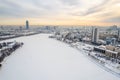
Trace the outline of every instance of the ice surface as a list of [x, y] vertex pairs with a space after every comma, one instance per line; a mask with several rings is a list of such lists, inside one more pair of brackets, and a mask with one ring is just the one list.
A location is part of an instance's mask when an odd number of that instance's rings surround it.
[[120, 80], [120, 78], [106, 71], [89, 60], [87, 57], [77, 50], [64, 43], [58, 41], [53, 39], [48, 38], [49, 35], [47, 34], [38, 34], [38, 35], [23, 37], [7, 40], [9, 41], [13, 41], [15, 40], [20, 42], [24, 42], [24, 45], [20, 48], [15, 51], [12, 55], [8, 57], [4, 60], [2, 68], [0, 70], [0, 80]]

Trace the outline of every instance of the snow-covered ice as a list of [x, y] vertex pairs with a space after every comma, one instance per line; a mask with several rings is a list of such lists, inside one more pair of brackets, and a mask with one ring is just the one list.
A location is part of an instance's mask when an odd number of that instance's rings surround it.
[[49, 35], [47, 34], [39, 34], [37, 35], [29, 36], [25, 37], [21, 37], [13, 39], [7, 40], [8, 41], [12, 41], [17, 40], [15, 41], [23, 42], [24, 44], [21, 48], [17, 49], [12, 55], [8, 57], [4, 60], [2, 68], [0, 70], [0, 80], [120, 80], [120, 78], [106, 71], [88, 59], [85, 55], [81, 54], [81, 52], [73, 48], [66, 44], [56, 40], [48, 38]]

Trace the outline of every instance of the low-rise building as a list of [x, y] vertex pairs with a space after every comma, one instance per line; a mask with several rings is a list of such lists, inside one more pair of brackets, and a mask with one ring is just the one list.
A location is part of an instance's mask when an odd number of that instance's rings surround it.
[[118, 47], [113, 46], [109, 45], [105, 46], [94, 47], [94, 51], [96, 51], [102, 54], [103, 54], [107, 57], [111, 58], [120, 59], [120, 48]]

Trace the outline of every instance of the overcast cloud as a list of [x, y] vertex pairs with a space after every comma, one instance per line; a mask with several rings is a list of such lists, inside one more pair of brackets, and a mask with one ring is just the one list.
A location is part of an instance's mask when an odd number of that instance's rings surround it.
[[[116, 22], [120, 22], [119, 16], [120, 12], [119, 10], [120, 8], [120, 0], [0, 0], [0, 18], [33, 18], [42, 18], [53, 19], [64, 20], [73, 19], [79, 21], [77, 20], [82, 20], [89, 21], [87, 20], [94, 21], [103, 22], [103, 21], [112, 23]], [[105, 15], [108, 14], [110, 15]], [[61, 18], [62, 17], [64, 18]]]

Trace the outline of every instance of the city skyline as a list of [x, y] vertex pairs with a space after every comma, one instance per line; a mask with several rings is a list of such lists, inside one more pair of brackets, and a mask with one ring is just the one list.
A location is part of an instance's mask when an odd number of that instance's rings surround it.
[[98, 25], [102, 26], [115, 25], [120, 25], [120, 10], [119, 12], [120, 4], [120, 0], [92, 0], [94, 1], [88, 0], [74, 0], [76, 1], [70, 0], [34, 0], [18, 0], [20, 1], [12, 0], [1, 0], [0, 3], [0, 16], [1, 22], [0, 20], [0, 25], [24, 25], [26, 20], [29, 20], [31, 25]]

